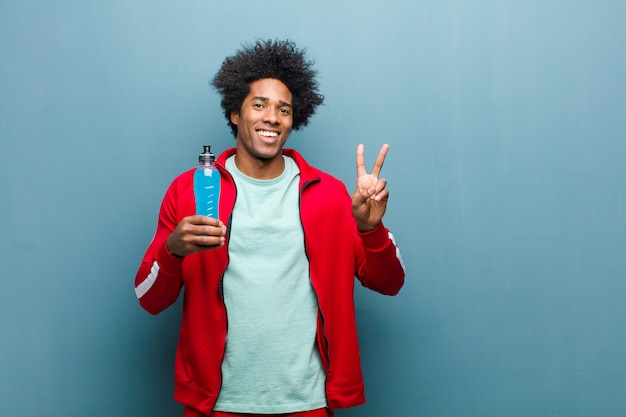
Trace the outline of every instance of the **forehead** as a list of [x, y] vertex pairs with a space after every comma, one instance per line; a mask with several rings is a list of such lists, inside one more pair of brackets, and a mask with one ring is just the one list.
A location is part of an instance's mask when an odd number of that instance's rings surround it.
[[291, 103], [292, 101], [292, 94], [285, 84], [279, 80], [271, 78], [266, 78], [257, 80], [249, 84], [249, 91], [248, 98], [259, 97], [274, 101], [281, 101]]

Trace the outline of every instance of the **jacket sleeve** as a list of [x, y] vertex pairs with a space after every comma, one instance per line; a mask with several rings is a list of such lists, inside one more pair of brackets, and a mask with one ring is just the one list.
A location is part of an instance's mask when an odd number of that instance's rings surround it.
[[174, 185], [171, 185], [163, 200], [160, 210], [156, 233], [144, 256], [135, 279], [135, 292], [141, 306], [151, 314], [156, 314], [164, 310], [175, 302], [179, 295], [182, 287], [182, 265], [183, 259], [170, 254], [166, 245], [166, 239], [170, 235], [177, 225], [178, 221], [176, 213], [176, 194]]
[[391, 232], [381, 223], [377, 228], [371, 231], [363, 233], [356, 231], [356, 241], [357, 252], [356, 267], [355, 274], [363, 286], [386, 295], [393, 295], [397, 294], [403, 285], [405, 274], [405, 267], [398, 248]]

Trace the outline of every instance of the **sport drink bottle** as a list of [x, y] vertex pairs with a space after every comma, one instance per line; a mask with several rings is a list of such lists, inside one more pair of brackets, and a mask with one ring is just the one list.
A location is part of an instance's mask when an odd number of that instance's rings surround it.
[[196, 214], [207, 216], [218, 219], [218, 207], [220, 191], [220, 174], [215, 165], [215, 156], [211, 151], [210, 146], [204, 145], [204, 151], [199, 156], [199, 164], [194, 173], [194, 192], [196, 204]]

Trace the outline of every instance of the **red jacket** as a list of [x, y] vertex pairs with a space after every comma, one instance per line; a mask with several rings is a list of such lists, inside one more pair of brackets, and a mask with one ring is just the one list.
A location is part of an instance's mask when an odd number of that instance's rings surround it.
[[[358, 233], [351, 209], [351, 198], [342, 182], [311, 166], [294, 150], [284, 149], [284, 154], [294, 159], [300, 170], [300, 215], [305, 237], [305, 247], [310, 267], [310, 278], [319, 303], [317, 339], [320, 352], [327, 376], [326, 389], [328, 404], [331, 409], [351, 407], [365, 402], [356, 328], [353, 294], [355, 276], [367, 287], [384, 294], [393, 295], [399, 291], [404, 282], [404, 268], [392, 236], [382, 224], [374, 230], [366, 233]], [[172, 182], [163, 200], [155, 236], [144, 257], [135, 280], [135, 289], [141, 305], [150, 313], [157, 314], [175, 302], [184, 286], [183, 315], [175, 363], [175, 399], [210, 415], [221, 388], [221, 363], [223, 359], [227, 329], [227, 315], [221, 292], [221, 280], [229, 261], [228, 244], [233, 209], [237, 192], [232, 176], [223, 168], [226, 158], [234, 154], [236, 149], [230, 149], [219, 156], [216, 164], [221, 174], [221, 185], [219, 207], [220, 218], [227, 226], [226, 245], [180, 258], [171, 255], [166, 246], [166, 239], [184, 217], [195, 214], [195, 202], [193, 190], [193, 170], [183, 173]]]

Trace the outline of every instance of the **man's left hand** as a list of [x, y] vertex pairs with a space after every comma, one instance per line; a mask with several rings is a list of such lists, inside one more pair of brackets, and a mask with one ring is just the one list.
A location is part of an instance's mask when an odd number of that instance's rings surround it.
[[364, 144], [359, 144], [357, 148], [356, 157], [357, 179], [357, 184], [356, 189], [352, 197], [352, 211], [358, 227], [359, 231], [364, 232], [370, 231], [376, 228], [380, 223], [385, 212], [389, 193], [386, 187], [387, 180], [383, 179], [379, 179], [378, 176], [383, 166], [384, 161], [389, 148], [388, 144], [383, 145], [375, 161], [373, 169], [370, 174], [366, 173], [364, 158]]

